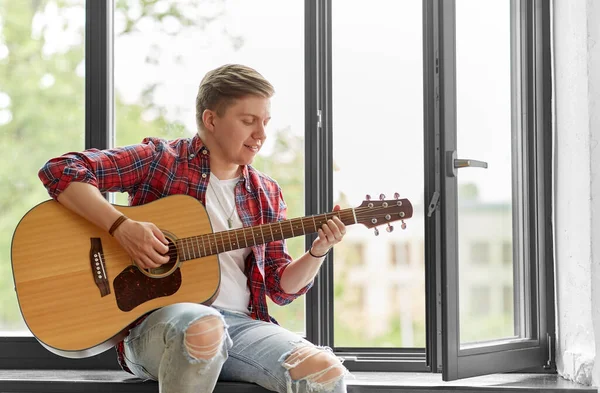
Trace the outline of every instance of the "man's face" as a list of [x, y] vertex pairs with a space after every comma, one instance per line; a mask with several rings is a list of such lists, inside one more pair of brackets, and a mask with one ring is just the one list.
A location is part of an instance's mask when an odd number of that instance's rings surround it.
[[[266, 138], [266, 134], [265, 129], [270, 119], [270, 99], [257, 96], [248, 96], [237, 100], [226, 109], [225, 113], [221, 116], [215, 115], [213, 119], [214, 123], [213, 137], [216, 143], [222, 158], [236, 165], [246, 165], [251, 163], [258, 152], [261, 148]], [[216, 153], [211, 148], [211, 154]]]

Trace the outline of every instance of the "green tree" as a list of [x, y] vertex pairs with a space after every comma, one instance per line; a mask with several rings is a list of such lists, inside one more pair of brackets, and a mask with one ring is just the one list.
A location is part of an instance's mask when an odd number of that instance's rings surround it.
[[0, 226], [0, 302], [5, 306], [0, 309], [0, 320], [9, 325], [14, 324], [20, 319], [13, 288], [10, 260], [10, 240], [17, 222], [26, 211], [44, 198], [44, 192], [37, 177], [37, 171], [43, 162], [53, 154], [62, 153], [64, 149], [83, 146], [83, 102], [84, 82], [77, 72], [83, 58], [83, 30], [74, 34], [80, 41], [66, 49], [48, 54], [47, 34], [50, 26], [40, 22], [34, 23], [35, 19], [50, 2], [44, 1], [31, 1], [25, 2], [3, 1], [0, 5], [0, 14], [2, 21], [2, 41], [4, 55], [0, 61], [0, 94], [3, 98], [1, 110], [3, 114], [0, 129], [0, 143], [4, 152], [0, 169], [0, 209], [2, 218]]
[[[50, 158], [64, 153], [83, 149], [85, 116], [84, 44], [85, 0], [45, 0], [15, 1], [1, 0], [0, 5], [0, 145], [3, 151], [0, 169], [0, 263], [0, 328], [19, 329], [21, 320], [13, 285], [10, 257], [10, 241], [20, 218], [31, 208], [48, 197], [37, 176], [38, 169]], [[222, 10], [207, 16], [200, 15], [201, 2], [172, 3], [159, 9], [157, 0], [117, 1], [115, 9], [116, 19], [124, 21], [123, 28], [114, 34], [122, 36], [134, 32], [141, 20], [152, 20], [159, 30], [168, 18], [176, 18], [181, 29], [193, 24], [204, 26], [220, 17]], [[145, 95], [146, 105], [134, 104], [126, 105], [116, 96], [116, 109], [117, 123], [123, 125], [119, 132], [123, 141], [138, 142], [140, 129], [147, 135], [181, 135], [181, 127], [166, 120], [162, 108], [157, 108], [151, 101], [153, 89], [148, 88]], [[152, 122], [143, 121], [141, 113], [152, 108], [158, 114]], [[178, 34], [177, 30], [170, 29], [168, 34]]]

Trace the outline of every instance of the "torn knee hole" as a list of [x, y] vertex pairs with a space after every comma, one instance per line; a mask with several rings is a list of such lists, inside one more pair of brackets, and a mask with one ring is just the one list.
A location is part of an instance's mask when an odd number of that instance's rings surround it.
[[197, 320], [190, 324], [185, 333], [184, 342], [189, 355], [198, 359], [210, 359], [218, 352], [222, 344], [224, 335], [224, 326], [222, 320], [216, 316], [208, 316]]
[[302, 346], [292, 352], [284, 362], [284, 367], [289, 370], [290, 376], [293, 380], [303, 380], [324, 385], [333, 383], [340, 379], [345, 373], [345, 369], [340, 361], [332, 353], [320, 348], [308, 346]]

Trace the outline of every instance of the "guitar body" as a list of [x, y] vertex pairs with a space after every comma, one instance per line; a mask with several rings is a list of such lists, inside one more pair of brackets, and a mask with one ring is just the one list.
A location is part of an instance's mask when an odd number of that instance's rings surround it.
[[[220, 280], [220, 269], [217, 254], [180, 262], [173, 244], [169, 247], [176, 252], [170, 261], [157, 276], [150, 276], [136, 266], [116, 240], [107, 233], [53, 200], [49, 200], [37, 205], [22, 218], [14, 233], [11, 253], [13, 273], [20, 310], [29, 329], [41, 344], [51, 351], [62, 356], [75, 358], [92, 356], [108, 349], [122, 339], [129, 324], [150, 311], [173, 303], [186, 302], [210, 304], [217, 297]], [[144, 205], [132, 207], [114, 205], [125, 215], [134, 220], [151, 222], [157, 225], [173, 243], [178, 239], [213, 232], [204, 206], [195, 198], [184, 195], [172, 195]]]

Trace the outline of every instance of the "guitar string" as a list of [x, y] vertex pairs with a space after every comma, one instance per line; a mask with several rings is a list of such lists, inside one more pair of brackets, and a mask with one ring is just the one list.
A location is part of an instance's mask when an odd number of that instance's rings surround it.
[[[182, 242], [191, 242], [193, 238], [199, 238], [203, 236], [207, 237], [212, 236], [214, 240], [213, 244], [209, 246], [211, 253], [206, 255], [205, 256], [217, 254], [212, 252], [213, 245], [218, 250], [219, 247], [223, 248], [223, 251], [230, 251], [224, 249], [225, 243], [222, 238], [220, 243], [217, 235], [221, 234], [241, 231], [244, 237], [244, 240], [252, 242], [254, 241], [254, 233], [250, 230], [250, 236], [248, 236], [247, 230], [255, 227], [247, 227], [228, 231], [209, 233], [178, 239], [175, 242], [178, 248], [172, 249], [172, 248], [164, 255], [168, 255], [170, 257], [177, 257], [177, 252], [179, 247], [188, 247]], [[371, 213], [378, 210], [386, 210], [390, 207], [376, 206], [371, 208], [365, 207], [359, 207], [354, 209], [358, 220], [359, 216], [361, 219], [372, 215]], [[119, 256], [119, 257], [128, 255], [124, 250], [113, 252], [103, 254], [105, 258]], [[321, 215], [289, 219], [285, 225], [290, 225], [292, 220], [305, 219], [309, 220], [313, 217], [330, 215], [331, 213], [321, 214]], [[353, 218], [352, 209], [345, 209], [336, 215], [340, 217], [342, 214], [349, 217], [345, 218]], [[276, 223], [264, 224], [266, 226], [273, 225], [277, 225], [284, 222], [274, 222]], [[187, 254], [191, 255], [193, 250], [187, 249], [182, 252], [188, 251]], [[318, 231], [313, 231], [303, 234], [305, 235], [309, 233], [315, 233]], [[204, 255], [202, 255], [191, 259], [203, 257]], [[286, 230], [286, 234], [290, 232], [290, 230]], [[277, 241], [282, 239], [273, 239]], [[260, 242], [256, 242], [256, 244], [260, 244]], [[385, 223], [379, 224], [384, 225]]]
[[[231, 251], [224, 249], [225, 243], [230, 243], [217, 238], [220, 233], [222, 237], [226, 233], [236, 233], [243, 235], [243, 240], [250, 242], [254, 242], [254, 234], [251, 229], [256, 227], [246, 227], [227, 231], [223, 231], [191, 236], [191, 237], [177, 239], [175, 243], [177, 247], [187, 247], [183, 242], [197, 242], [197, 238], [199, 239], [204, 236], [208, 237], [213, 236], [214, 242], [208, 247], [212, 253], [208, 255], [214, 255], [211, 248], [223, 248], [223, 251]], [[354, 218], [355, 214], [357, 219], [371, 216], [373, 212], [380, 210], [386, 210], [391, 207], [375, 206], [371, 208], [367, 207], [360, 207], [354, 208], [354, 214], [351, 209], [345, 209], [336, 214], [333, 212], [313, 216], [293, 218], [286, 220], [285, 224], [284, 221], [271, 223], [262, 225], [266, 226], [283, 224], [283, 225], [291, 225], [291, 221], [296, 220], [310, 220], [319, 216], [336, 215], [339, 217], [344, 216], [344, 218]], [[104, 257], [118, 257], [125, 256], [128, 254], [123, 250], [118, 250], [120, 251], [104, 253]], [[178, 254], [177, 249], [170, 248], [168, 252], [163, 255], [175, 258]], [[193, 250], [186, 250], [188, 255], [191, 255]], [[284, 228], [285, 233], [290, 233], [291, 230]], [[303, 235], [314, 233], [318, 231], [306, 232]], [[277, 241], [282, 239], [273, 239]], [[228, 239], [231, 236], [227, 235]], [[256, 244], [260, 244], [258, 241]], [[385, 223], [379, 224], [384, 225]]]

